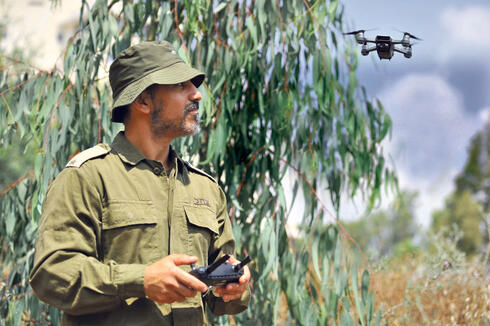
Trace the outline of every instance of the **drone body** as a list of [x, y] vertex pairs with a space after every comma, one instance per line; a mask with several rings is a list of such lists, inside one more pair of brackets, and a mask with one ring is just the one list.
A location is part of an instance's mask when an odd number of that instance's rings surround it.
[[[410, 42], [410, 39], [414, 39], [421, 40], [410, 33], [405, 32], [401, 40], [394, 40], [389, 36], [379, 35], [378, 34], [374, 40], [366, 38], [364, 35], [365, 30], [359, 30], [343, 34], [348, 35], [355, 35], [356, 40], [358, 44], [362, 45], [361, 54], [364, 56], [368, 55], [372, 51], [376, 50], [379, 58], [382, 59], [386, 59], [390, 60], [393, 56], [395, 52], [403, 53], [406, 58], [411, 58], [412, 54], [412, 47], [413, 43]], [[367, 43], [374, 43], [374, 45], [369, 47]], [[401, 45], [401, 48], [396, 46], [397, 45]]]

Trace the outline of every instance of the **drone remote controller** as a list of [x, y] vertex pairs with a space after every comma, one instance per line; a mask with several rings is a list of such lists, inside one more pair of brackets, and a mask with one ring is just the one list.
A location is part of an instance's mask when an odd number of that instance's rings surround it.
[[250, 257], [248, 255], [241, 263], [233, 265], [228, 262], [230, 256], [226, 254], [211, 265], [195, 268], [194, 264], [191, 264], [191, 269], [190, 274], [196, 277], [209, 286], [220, 286], [225, 285], [229, 283], [237, 283], [240, 278], [244, 274], [243, 267], [251, 261]]

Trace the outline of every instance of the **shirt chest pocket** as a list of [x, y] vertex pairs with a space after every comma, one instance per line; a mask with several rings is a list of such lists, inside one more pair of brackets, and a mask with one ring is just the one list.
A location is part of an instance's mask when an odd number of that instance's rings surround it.
[[158, 224], [158, 220], [153, 203], [149, 201], [112, 201], [103, 209], [102, 228], [102, 249], [104, 257], [104, 261], [113, 260], [119, 263], [148, 263], [155, 259], [158, 255], [158, 244], [162, 242], [157, 240]]
[[215, 213], [207, 208], [202, 208], [188, 205], [184, 205], [184, 209], [187, 221], [189, 245], [189, 254], [198, 256], [199, 260], [198, 264], [207, 264], [208, 253], [212, 243], [219, 234], [219, 228]]

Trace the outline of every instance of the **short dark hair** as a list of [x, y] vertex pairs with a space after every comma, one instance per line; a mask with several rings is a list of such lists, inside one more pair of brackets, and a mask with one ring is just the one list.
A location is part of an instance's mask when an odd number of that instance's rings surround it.
[[121, 122], [125, 123], [126, 121], [126, 119], [128, 119], [130, 115], [130, 111], [129, 105], [125, 105], [118, 108], [118, 118], [119, 118]]
[[153, 101], [155, 95], [156, 89], [158, 85], [159, 84], [153, 84], [149, 86], [142, 92], [147, 92], [151, 97]]

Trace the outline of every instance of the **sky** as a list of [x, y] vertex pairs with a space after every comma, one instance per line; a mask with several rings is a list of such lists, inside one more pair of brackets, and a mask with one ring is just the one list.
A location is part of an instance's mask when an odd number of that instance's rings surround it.
[[[407, 31], [423, 40], [413, 46], [413, 55], [410, 60], [398, 53], [390, 60], [379, 60], [375, 51], [368, 56], [359, 56], [358, 78], [361, 85], [365, 86], [370, 98], [379, 98], [394, 121], [391, 140], [385, 144], [386, 152], [391, 156], [400, 181], [400, 188], [419, 191], [416, 212], [417, 222], [424, 227], [430, 226], [432, 212], [443, 207], [445, 199], [454, 188], [453, 179], [463, 168], [467, 155], [467, 149], [471, 138], [477, 131], [482, 129], [485, 121], [490, 118], [490, 1], [466, 0], [397, 1], [389, 0], [344, 0], [344, 20], [351, 30], [366, 29], [365, 36], [373, 38], [377, 35], [389, 35], [396, 39], [403, 35], [398, 31]], [[346, 210], [347, 218], [354, 218], [359, 210]], [[384, 204], [390, 200], [388, 195]]]

